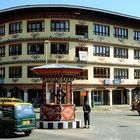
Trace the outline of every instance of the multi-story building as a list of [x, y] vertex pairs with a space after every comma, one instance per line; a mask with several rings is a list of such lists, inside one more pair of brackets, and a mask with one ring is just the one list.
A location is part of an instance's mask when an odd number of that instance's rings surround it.
[[139, 18], [118, 13], [93, 8], [68, 5], [33, 5], [31, 6], [24, 6], [5, 9], [0, 11], [0, 87], [0, 96], [5, 96], [20, 97], [25, 101], [31, 101], [37, 98], [40, 98], [42, 82], [31, 70], [32, 67], [43, 65], [46, 63], [56, 63], [56, 59], [59, 59], [59, 63], [78, 66], [82, 67], [84, 70], [77, 79], [73, 83], [73, 102], [77, 105], [82, 105], [84, 98], [88, 98], [91, 105], [94, 104], [99, 105], [131, 104], [131, 100], [133, 96], [140, 97], [140, 22]]

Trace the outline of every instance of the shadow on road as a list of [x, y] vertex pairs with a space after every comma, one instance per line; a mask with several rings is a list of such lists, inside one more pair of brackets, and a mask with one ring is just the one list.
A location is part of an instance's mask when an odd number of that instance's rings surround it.
[[28, 137], [27, 135], [26, 137], [24, 133], [17, 133], [19, 134], [15, 133], [13, 136], [7, 137], [4, 135], [0, 133], [0, 139], [5, 139], [9, 138], [7, 139], [11, 138], [10, 139], [15, 138]]
[[128, 114], [125, 116], [138, 116], [139, 118], [139, 115], [137, 114]]

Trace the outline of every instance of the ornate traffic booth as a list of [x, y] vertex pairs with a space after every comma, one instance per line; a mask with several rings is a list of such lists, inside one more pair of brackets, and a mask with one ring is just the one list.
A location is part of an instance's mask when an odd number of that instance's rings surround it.
[[[73, 90], [72, 84], [73, 80], [79, 75], [82, 70], [80, 67], [73, 66], [60, 64], [47, 64], [49, 65], [45, 65], [37, 67], [32, 68], [33, 72], [34, 72], [40, 76], [43, 82], [42, 87], [42, 92], [41, 97], [42, 105], [40, 108], [40, 119], [38, 123], [39, 126], [37, 127], [42, 128], [54, 128], [52, 127], [59, 128], [66, 128], [70, 126], [71, 129], [74, 124], [74, 128], [79, 128], [81, 125], [81, 121], [76, 121], [75, 118], [75, 106], [72, 102], [72, 88]], [[48, 101], [48, 97], [50, 99], [51, 97], [51, 100]], [[40, 125], [41, 123], [41, 127]]]

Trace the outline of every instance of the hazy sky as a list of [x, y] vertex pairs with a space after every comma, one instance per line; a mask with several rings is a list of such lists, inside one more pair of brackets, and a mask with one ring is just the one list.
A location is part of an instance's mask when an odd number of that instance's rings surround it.
[[117, 12], [134, 16], [140, 17], [140, 0], [0, 0], [0, 9], [3, 9], [11, 7], [19, 6], [24, 5], [41, 4], [64, 4], [77, 5], [89, 7], [102, 9], [112, 11]]

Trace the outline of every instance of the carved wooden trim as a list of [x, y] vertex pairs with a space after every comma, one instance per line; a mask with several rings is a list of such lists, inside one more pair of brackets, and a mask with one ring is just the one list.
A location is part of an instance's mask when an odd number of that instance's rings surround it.
[[31, 82], [35, 83], [40, 82], [40, 78], [33, 78], [32, 77]]
[[122, 38], [118, 38], [118, 40], [120, 43], [124, 43], [124, 39]]
[[55, 35], [59, 37], [62, 37], [66, 35], [62, 32], [56, 32]]
[[33, 38], [35, 38], [41, 35], [37, 32], [34, 32], [30, 34]]
[[98, 36], [98, 39], [101, 41], [105, 39], [105, 37], [103, 36]]
[[83, 25], [87, 24], [85, 23], [87, 22], [83, 20], [79, 20], [78, 23], [78, 24]]
[[83, 43], [81, 44], [85, 43], [84, 44], [88, 43], [92, 43], [93, 44], [94, 42], [94, 45], [109, 45], [107, 46], [111, 45], [114, 46], [118, 47], [116, 46], [121, 46], [129, 48], [139, 48], [139, 45], [133, 46], [135, 45], [125, 44], [121, 44], [121, 45], [117, 43], [105, 42], [100, 42], [93, 39], [95, 38], [87, 38], [89, 39], [80, 38], [76, 37], [78, 38], [64, 37], [60, 38], [56, 37], [49, 36], [51, 37], [44, 37], [28, 38], [24, 38], [12, 39], [8, 39], [4, 41], [0, 41], [0, 45], [4, 45], [6, 44], [18, 42], [17, 43], [32, 41], [37, 41], [44, 42], [46, 40], [51, 41], [49, 42], [54, 41], [63, 41], [72, 42]]
[[41, 57], [39, 56], [41, 55], [34, 54], [30, 56], [32, 57], [31, 58], [35, 59], [36, 60]]
[[12, 56], [12, 60], [14, 60], [14, 61], [18, 59], [18, 56]]
[[17, 78], [12, 78], [12, 82], [16, 83], [17, 82], [20, 80]]
[[17, 34], [13, 34], [12, 37], [13, 38], [15, 39], [19, 37], [19, 35]]

